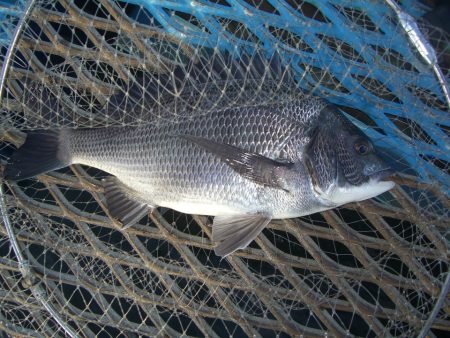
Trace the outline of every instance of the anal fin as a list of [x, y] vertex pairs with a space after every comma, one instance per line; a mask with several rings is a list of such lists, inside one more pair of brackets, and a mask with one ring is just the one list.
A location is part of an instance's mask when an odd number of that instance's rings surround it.
[[245, 215], [221, 216], [216, 216], [213, 221], [212, 238], [213, 241], [218, 243], [214, 250], [217, 255], [224, 257], [239, 249], [242, 249], [248, 246], [259, 234], [270, 221], [272, 219], [266, 215], [260, 214], [247, 214]]
[[112, 217], [118, 219], [123, 225], [123, 230], [133, 225], [146, 215], [148, 211], [154, 209], [154, 207], [149, 205], [143, 201], [139, 199], [135, 192], [124, 184], [118, 179], [115, 177], [109, 177], [103, 180], [105, 192], [104, 192], [108, 209]]

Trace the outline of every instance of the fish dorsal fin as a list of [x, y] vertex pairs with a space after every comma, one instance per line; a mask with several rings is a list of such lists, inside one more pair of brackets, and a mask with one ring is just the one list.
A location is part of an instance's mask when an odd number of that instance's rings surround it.
[[217, 156], [239, 174], [248, 179], [264, 186], [280, 189], [288, 191], [283, 185], [281, 174], [284, 169], [289, 169], [293, 167], [293, 163], [276, 161], [256, 153], [249, 152], [228, 144], [220, 143], [210, 140], [204, 138], [187, 135], [181, 136], [181, 137], [198, 145]]
[[214, 250], [217, 255], [224, 257], [239, 249], [245, 249], [259, 234], [270, 221], [272, 219], [266, 215], [260, 214], [247, 214], [245, 215], [221, 216], [217, 216], [214, 218], [212, 232], [212, 241], [218, 243]]
[[133, 225], [146, 215], [149, 210], [154, 208], [143, 201], [140, 201], [136, 194], [132, 189], [128, 187], [115, 177], [109, 177], [103, 180], [105, 192], [104, 192], [108, 209], [111, 215], [112, 216], [120, 221], [123, 225], [123, 230]]

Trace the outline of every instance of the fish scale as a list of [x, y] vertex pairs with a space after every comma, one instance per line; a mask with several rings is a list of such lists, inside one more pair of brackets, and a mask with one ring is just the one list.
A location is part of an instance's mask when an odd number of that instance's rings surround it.
[[225, 108], [191, 116], [179, 117], [177, 121], [152, 119], [148, 125], [139, 127], [123, 127], [96, 129], [29, 132], [24, 144], [13, 156], [5, 171], [5, 178], [19, 180], [75, 163], [93, 166], [114, 175], [103, 180], [106, 203], [111, 216], [121, 221], [125, 228], [136, 223], [152, 208], [162, 206], [186, 213], [214, 216], [212, 234], [216, 255], [225, 256], [248, 245], [273, 218], [290, 218], [311, 214], [351, 202], [363, 200], [387, 191], [395, 185], [391, 182], [380, 181], [391, 172], [383, 161], [379, 159], [368, 139], [333, 107], [317, 98], [306, 97], [283, 103]]
[[[306, 128], [298, 123], [298, 119], [286, 117], [299, 110], [295, 102], [282, 105], [235, 108], [199, 116], [177, 123], [169, 122], [141, 127], [110, 128], [98, 130], [79, 130], [70, 132], [69, 140], [73, 162], [81, 163], [99, 168], [114, 175], [151, 204], [157, 206], [170, 206], [182, 211], [189, 212], [176, 204], [187, 200], [195, 202], [201, 206], [208, 205], [200, 214], [214, 215], [212, 205], [216, 204], [216, 208], [225, 208], [229, 212], [244, 213], [265, 211], [280, 217], [286, 213], [287, 206], [297, 209], [301, 202], [304, 209], [311, 210], [311, 203], [305, 203], [310, 193], [308, 180], [298, 181], [298, 186], [289, 194], [278, 189], [268, 189], [239, 175], [224, 162], [200, 147], [179, 137], [183, 135], [189, 135], [206, 138], [221, 143], [229, 144], [270, 158], [291, 161], [296, 157], [296, 146], [299, 150], [308, 140], [305, 134]], [[319, 99], [314, 98], [310, 100], [310, 108], [321, 107]], [[289, 135], [290, 141], [280, 147], [280, 142], [285, 140]], [[291, 130], [295, 130], [295, 134], [290, 135]]]

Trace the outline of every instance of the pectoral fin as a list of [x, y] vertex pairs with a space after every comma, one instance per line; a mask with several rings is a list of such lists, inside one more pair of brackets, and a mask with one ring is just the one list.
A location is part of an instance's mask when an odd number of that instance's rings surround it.
[[248, 152], [232, 145], [224, 144], [213, 141], [203, 138], [186, 135], [181, 137], [198, 145], [217, 156], [234, 170], [242, 176], [264, 186], [280, 189], [287, 191], [287, 190], [283, 185], [280, 174], [283, 169], [288, 169], [292, 167], [294, 163], [286, 163], [273, 160], [256, 153]]
[[247, 214], [249, 215], [227, 216], [217, 216], [214, 218], [212, 232], [212, 240], [219, 244], [214, 248], [216, 255], [224, 257], [239, 249], [246, 248], [258, 235], [270, 221], [272, 219], [266, 215], [258, 214]]
[[133, 225], [146, 215], [150, 209], [155, 208], [137, 198], [136, 193], [117, 179], [116, 177], [109, 177], [103, 180], [105, 192], [105, 196], [108, 209], [111, 215], [123, 224], [123, 230]]

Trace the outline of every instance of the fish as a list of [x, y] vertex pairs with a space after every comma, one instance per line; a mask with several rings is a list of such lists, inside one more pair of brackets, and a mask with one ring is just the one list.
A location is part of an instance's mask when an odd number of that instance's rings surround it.
[[313, 96], [304, 96], [285, 102], [224, 108], [197, 115], [183, 117], [176, 120], [167, 119], [146, 125], [78, 129], [38, 130], [28, 132], [25, 142], [12, 156], [4, 171], [5, 179], [15, 181], [21, 180], [74, 164], [81, 164], [97, 168], [112, 175], [103, 181], [105, 201], [110, 213], [126, 227], [131, 226], [156, 207], [170, 208], [183, 213], [214, 216], [212, 227], [212, 240], [216, 254], [225, 257], [239, 249], [245, 249], [273, 219], [295, 218], [338, 207], [347, 203], [366, 200], [392, 189], [395, 184], [387, 178], [394, 172], [383, 160], [371, 141], [334, 106], [323, 99]]
[[[197, 59], [192, 59], [188, 66], [178, 65], [172, 71], [155, 74], [139, 73], [110, 97], [101, 114], [121, 121], [126, 125], [97, 128], [42, 130], [29, 131], [25, 142], [11, 157], [4, 170], [4, 178], [14, 182], [74, 164], [82, 164], [100, 169], [112, 175], [103, 180], [105, 202], [111, 216], [121, 222], [124, 230], [158, 207], [173, 209], [183, 213], [214, 216], [212, 227], [212, 240], [216, 254], [224, 258], [237, 250], [246, 248], [273, 219], [295, 218], [334, 208], [347, 203], [368, 199], [388, 191], [395, 184], [387, 179], [394, 172], [381, 158], [370, 140], [333, 105], [318, 97], [299, 92], [292, 69], [278, 52], [269, 57], [260, 53], [234, 55], [220, 52], [206, 52]], [[36, 82], [26, 81], [23, 103], [32, 111], [38, 111], [51, 123], [53, 118], [70, 118], [49, 89], [39, 88]]]

